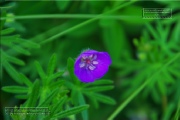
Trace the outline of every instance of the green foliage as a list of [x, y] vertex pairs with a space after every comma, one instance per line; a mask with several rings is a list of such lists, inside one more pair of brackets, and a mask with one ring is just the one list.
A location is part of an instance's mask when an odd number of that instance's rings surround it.
[[15, 55], [19, 54], [30, 55], [30, 53], [29, 49], [39, 48], [40, 46], [37, 44], [21, 38], [20, 39], [20, 35], [9, 35], [7, 34], [11, 34], [16, 30], [13, 28], [9, 28], [2, 30], [0, 34], [1, 36], [1, 50], [0, 48], [1, 53], [2, 65], [3, 67], [2, 72], [4, 68], [14, 80], [18, 83], [22, 84], [22, 82], [19, 77], [18, 71], [16, 70], [12, 64], [12, 63], [18, 65], [23, 66], [25, 65], [24, 61], [21, 60]]
[[[98, 80], [92, 83], [80, 83], [80, 82], [76, 76], [75, 77], [74, 70], [74, 60], [71, 58], [69, 58], [67, 63], [68, 67], [68, 71], [73, 82], [66, 81], [66, 84], [68, 88], [72, 90], [71, 96], [72, 100], [73, 103], [77, 105], [82, 105], [86, 104], [85, 96], [93, 103], [96, 108], [98, 108], [99, 104], [97, 103], [100, 102], [107, 104], [114, 105], [116, 103], [115, 100], [110, 97], [107, 96], [100, 93], [98, 92], [101, 92], [113, 89], [115, 87], [111, 84], [114, 83], [110, 80]], [[88, 115], [87, 111], [83, 111], [82, 114], [83, 119], [86, 120], [88, 119]]]
[[[129, 1], [84, 1], [57, 0], [53, 1], [38, 1], [35, 5], [33, 1], [21, 2], [14, 1], [4, 2], [0, 2], [1, 23], [0, 28], [0, 35], [1, 45], [0, 49], [1, 59], [1, 70], [0, 78], [2, 82], [2, 108], [9, 106], [14, 106], [14, 110], [18, 111], [21, 110], [25, 114], [12, 114], [8, 115], [4, 112], [2, 117], [6, 120], [39, 120], [43, 119], [47, 120], [54, 119], [87, 120], [141, 119], [160, 120], [178, 120], [180, 116], [180, 73], [179, 75], [180, 68], [179, 64], [180, 60], [180, 36], [179, 5], [179, 1], [139, 1], [135, 0]], [[87, 48], [94, 49], [100, 51], [106, 51], [111, 55], [112, 63], [108, 72], [103, 78], [92, 83], [83, 83], [74, 75], [74, 59], [80, 51]], [[172, 19], [143, 19], [142, 14], [143, 8], [168, 8], [172, 9]], [[33, 108], [43, 107], [48, 108], [49, 114], [30, 115], [26, 107], [35, 107]]]
[[[16, 96], [17, 98], [22, 99], [26, 99], [26, 102], [22, 105], [25, 107], [49, 107], [50, 112], [51, 110], [51, 115], [49, 116], [39, 116], [41, 115], [35, 116], [29, 116], [27, 115], [20, 117], [22, 115], [17, 115], [11, 116], [15, 119], [25, 119], [23, 118], [34, 120], [38, 118], [39, 117], [41, 117], [45, 119], [56, 118], [62, 118], [67, 117], [70, 115], [76, 114], [79, 112], [88, 108], [88, 105], [84, 105], [76, 107], [63, 111], [62, 108], [65, 104], [65, 102], [68, 102], [67, 95], [65, 95], [69, 92], [63, 88], [63, 86], [64, 80], [58, 79], [63, 73], [64, 72], [54, 73], [57, 61], [56, 58], [56, 54], [53, 54], [49, 62], [47, 70], [47, 75], [44, 71], [41, 65], [36, 60], [35, 65], [36, 67], [40, 77], [40, 80], [37, 80], [33, 83], [25, 76], [23, 74], [19, 74], [20, 77], [22, 82], [28, 87], [18, 86], [7, 86], [2, 88], [2, 90], [7, 92], [19, 94], [20, 95]], [[26, 93], [27, 94], [22, 94], [22, 93]]]

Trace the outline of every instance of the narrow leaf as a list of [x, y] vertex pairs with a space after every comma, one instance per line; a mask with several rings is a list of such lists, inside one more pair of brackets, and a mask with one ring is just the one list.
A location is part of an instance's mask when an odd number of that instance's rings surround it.
[[62, 97], [58, 102], [54, 104], [51, 110], [50, 109], [51, 113], [50, 116], [49, 116], [46, 118], [47, 120], [54, 115], [59, 112], [62, 108], [64, 103], [67, 99], [66, 95], [65, 97]]
[[72, 79], [77, 82], [78, 80], [74, 73], [74, 60], [72, 58], [68, 58], [68, 60], [67, 64], [69, 73]]
[[28, 99], [27, 106], [28, 107], [35, 107], [39, 96], [40, 85], [38, 80], [36, 80], [34, 84], [31, 92]]
[[20, 38], [16, 39], [21, 43], [20, 46], [30, 48], [40, 48], [40, 45], [36, 43], [29, 40], [24, 39]]
[[38, 61], [35, 61], [36, 68], [39, 75], [42, 80], [45, 80], [43, 79], [47, 76], [46, 75], [43, 69]]
[[8, 61], [9, 62], [19, 65], [25, 65], [25, 63], [21, 60], [12, 56], [10, 56], [4, 52], [2, 50], [2, 57]]
[[19, 75], [21, 79], [21, 81], [24, 81], [22, 82], [28, 86], [28, 87], [32, 87], [33, 85], [33, 84], [24, 74], [20, 73]]
[[13, 47], [11, 48], [18, 52], [25, 55], [30, 55], [31, 53], [27, 50], [21, 47], [16, 45], [12, 45], [11, 47]]
[[27, 93], [29, 89], [27, 87], [17, 86], [5, 86], [7, 87], [2, 87], [2, 90], [7, 92], [14, 93]]
[[96, 93], [93, 93], [92, 97], [94, 97], [98, 100], [102, 102], [107, 104], [114, 105], [116, 104], [115, 100], [110, 97], [100, 94]]
[[13, 28], [8, 28], [6, 29], [1, 31], [1, 35], [4, 35], [9, 34], [15, 31], [15, 29]]
[[114, 88], [114, 86], [99, 86], [95, 87], [87, 88], [83, 89], [83, 92], [88, 92], [86, 91], [93, 92], [100, 92], [110, 90]]
[[[80, 104], [81, 105], [85, 105], [86, 103], [84, 97], [80, 91], [78, 94], [79, 105]], [[88, 120], [88, 111], [86, 110], [82, 111], [81, 113], [83, 120]]]
[[114, 82], [112, 80], [108, 80], [100, 79], [102, 80], [98, 80], [94, 82], [90, 83], [86, 83], [85, 86], [85, 87], [93, 85], [99, 85], [112, 84]]
[[24, 83], [20, 80], [19, 76], [19, 73], [15, 70], [13, 66], [6, 61], [5, 60], [1, 60], [3, 61], [3, 64], [2, 64], [5, 69], [8, 73], [17, 83], [21, 84]]
[[59, 80], [55, 82], [50, 84], [49, 87], [51, 89], [59, 87], [63, 85], [65, 81], [63, 80]]
[[59, 77], [65, 72], [63, 70], [62, 72], [58, 72], [54, 74], [53, 74], [50, 76], [49, 76], [48, 80], [49, 78], [49, 82], [50, 81]]
[[54, 71], [56, 66], [57, 60], [57, 55], [55, 54], [53, 54], [49, 62], [47, 70], [47, 74], [49, 77], [52, 73], [53, 74]]
[[38, 105], [38, 107], [42, 107], [46, 106], [54, 99], [58, 92], [58, 89], [56, 89], [50, 93], [43, 102]]
[[69, 109], [61, 112], [53, 116], [52, 119], [56, 119], [59, 118], [57, 119], [68, 117], [68, 116], [76, 114], [82, 111], [87, 109], [89, 106], [90, 105], [83, 105], [81, 106], [80, 106], [72, 108]]

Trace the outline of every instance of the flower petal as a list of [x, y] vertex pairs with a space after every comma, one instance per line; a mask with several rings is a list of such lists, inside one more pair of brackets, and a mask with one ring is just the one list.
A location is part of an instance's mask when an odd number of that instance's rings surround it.
[[[83, 82], [94, 82], [94, 80], [98, 79], [104, 76], [104, 75], [108, 70], [111, 63], [112, 62], [110, 57], [108, 53], [106, 52], [100, 52], [93, 50], [87, 50], [83, 52], [82, 52], [76, 60], [74, 65], [75, 69], [74, 71], [77, 77]], [[91, 62], [90, 65], [88, 62], [85, 66], [83, 62], [82, 64], [82, 57], [86, 58], [84, 57], [90, 58]], [[95, 57], [92, 56], [94, 55]]]

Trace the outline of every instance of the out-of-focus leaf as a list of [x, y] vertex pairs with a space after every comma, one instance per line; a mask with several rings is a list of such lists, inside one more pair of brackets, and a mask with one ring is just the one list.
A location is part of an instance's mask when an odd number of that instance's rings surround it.
[[13, 50], [14, 49], [16, 52], [26, 55], [30, 55], [31, 53], [27, 50], [19, 46], [13, 45], [11, 46]]
[[15, 97], [18, 99], [27, 99], [28, 97], [28, 95], [16, 95]]
[[29, 87], [32, 87], [33, 85], [33, 84], [24, 74], [20, 73], [19, 76], [23, 82], [25, 84]]
[[68, 6], [71, 1], [69, 0], [64, 0], [62, 1], [56, 0], [56, 3], [58, 7], [61, 11], [64, 11]]
[[12, 56], [10, 56], [3, 51], [2, 52], [2, 57], [8, 61], [9, 62], [19, 65], [25, 65], [25, 63], [21, 60]]
[[[6, 20], [0, 20], [1, 24], [0, 25], [0, 32], [3, 28], [4, 24]], [[6, 10], [1, 9], [1, 17], [5, 17], [6, 15]]]
[[65, 102], [67, 98], [66, 96], [64, 97], [63, 97], [54, 105], [52, 106], [54, 106], [51, 111], [52, 114], [55, 114], [59, 112], [60, 108], [62, 108], [62, 107]]
[[123, 16], [127, 16], [127, 18], [123, 19], [122, 20], [130, 24], [136, 24], [134, 25], [140, 24], [144, 24], [144, 23], [152, 21], [152, 19], [143, 19], [142, 12], [143, 8], [140, 6], [130, 5], [132, 6], [127, 7], [123, 10], [120, 12], [118, 13]]
[[74, 73], [74, 60], [72, 58], [68, 58], [68, 60], [67, 64], [69, 73], [71, 77], [74, 81], [78, 81], [78, 80]]
[[55, 54], [53, 54], [49, 62], [47, 70], [47, 74], [49, 77], [52, 73], [53, 74], [54, 71], [56, 66], [57, 60], [57, 55]]
[[3, 35], [9, 34], [15, 31], [15, 29], [13, 28], [9, 28], [2, 30], [0, 34]]
[[16, 39], [19, 40], [17, 42], [21, 43], [19, 45], [23, 47], [35, 49], [33, 48], [40, 48], [40, 45], [36, 43], [29, 40], [24, 39], [20, 38]]
[[101, 85], [112, 84], [114, 82], [111, 80], [99, 79], [101, 80], [98, 80], [94, 82], [90, 83], [87, 83], [83, 86], [87, 87], [88, 86]]
[[[13, 66], [6, 61], [4, 60], [2, 60], [2, 63], [4, 64], [2, 64], [5, 69], [9, 74], [17, 83], [21, 84], [24, 83], [20, 80], [19, 76], [19, 73], [15, 70]], [[3, 58], [2, 57], [2, 59], [3, 59]]]
[[162, 95], [166, 95], [167, 91], [165, 83], [162, 81], [161, 76], [158, 77], [159, 80], [157, 80], [157, 84], [159, 88], [160, 92]]
[[49, 76], [48, 80], [49, 79], [50, 82], [52, 79], [55, 79], [61, 76], [64, 72], [63, 70], [62, 72], [58, 72]]
[[64, 83], [66, 81], [62, 80], [57, 80], [57, 81], [52, 83], [52, 84], [49, 85], [50, 90], [51, 89], [59, 87], [61, 87]]
[[175, 104], [170, 103], [167, 107], [165, 112], [163, 116], [163, 120], [170, 120], [171, 118], [171, 116], [175, 107]]
[[[117, 22], [118, 21], [113, 20], [109, 20], [109, 24], [107, 25], [100, 25], [102, 26], [102, 30], [103, 40], [105, 46], [111, 57], [113, 62], [112, 64], [114, 65], [119, 62], [121, 56], [127, 56], [130, 54], [126, 51], [129, 50], [130, 50], [128, 46], [129, 42], [128, 44], [127, 42], [124, 31], [122, 25]], [[103, 21], [103, 20], [104, 19], [100, 20]]]
[[38, 98], [39, 98], [40, 84], [38, 80], [37, 79], [34, 83], [32, 90], [30, 93], [29, 98], [28, 98], [26, 107], [35, 107], [37, 103]]
[[114, 86], [109, 86], [111, 85], [107, 86], [97, 86], [83, 89], [82, 93], [83, 92], [100, 92], [110, 90], [114, 88]]
[[35, 61], [35, 65], [38, 73], [41, 79], [44, 80], [44, 79], [46, 76], [46, 75], [43, 69], [38, 61]]
[[26, 93], [30, 90], [26, 87], [18, 86], [5, 86], [7, 87], [2, 87], [2, 90], [7, 92], [14, 93]]
[[[85, 105], [86, 103], [84, 97], [81, 92], [78, 92], [78, 96], [79, 104], [81, 105]], [[82, 111], [81, 113], [83, 120], [88, 120], [88, 111], [86, 110]]]
[[38, 105], [38, 107], [43, 107], [48, 105], [54, 98], [57, 94], [59, 89], [56, 89], [50, 93], [44, 100], [43, 102]]
[[95, 97], [97, 100], [107, 104], [114, 105], [116, 104], [115, 100], [110, 97], [100, 94], [96, 93], [94, 93], [93, 92], [92, 97]]
[[50, 120], [48, 119], [52, 118], [52, 115], [53, 117], [56, 113], [60, 112], [61, 108], [62, 110], [63, 105], [65, 102], [67, 98], [66, 96], [64, 97], [62, 97], [58, 102], [53, 105], [51, 110], [49, 111], [51, 112], [49, 117], [48, 115], [45, 119], [46, 120]]
[[52, 118], [53, 119], [57, 119], [58, 117], [58, 119], [67, 117], [71, 115], [76, 114], [82, 111], [87, 109], [89, 106], [90, 105], [81, 105], [83, 106], [74, 107], [67, 110], [66, 110], [54, 115]]

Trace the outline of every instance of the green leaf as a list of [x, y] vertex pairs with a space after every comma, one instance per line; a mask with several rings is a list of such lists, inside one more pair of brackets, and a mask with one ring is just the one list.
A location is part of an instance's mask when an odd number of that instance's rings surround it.
[[161, 95], [166, 95], [167, 91], [166, 86], [164, 82], [161, 78], [161, 76], [158, 76], [157, 84], [160, 91]]
[[20, 46], [15, 45], [11, 45], [12, 49], [13, 49], [18, 52], [25, 55], [30, 55], [31, 53], [27, 50], [23, 48]]
[[7, 87], [2, 87], [2, 90], [10, 93], [28, 93], [29, 89], [27, 87], [17, 86], [5, 86]]
[[132, 17], [130, 18], [121, 19], [124, 21], [131, 25], [131, 24], [136, 25], [138, 25], [143, 24], [147, 22], [151, 22], [153, 20], [151, 19], [142, 19], [142, 10], [143, 10], [142, 6], [132, 5], [128, 7], [127, 7], [123, 10], [118, 13], [122, 15], [122, 16], [126, 16], [127, 15]]
[[114, 82], [111, 80], [99, 79], [101, 80], [98, 80], [94, 82], [91, 83], [87, 83], [83, 86], [87, 87], [88, 86], [99, 85], [112, 84]]
[[40, 48], [40, 45], [36, 43], [29, 40], [24, 39], [20, 38], [16, 39], [21, 43], [20, 46], [28, 48], [33, 48], [31, 49], [36, 48]]
[[[5, 20], [0, 20], [1, 23], [0, 28], [0, 32], [2, 30], [6, 20], [4, 19]], [[5, 17], [6, 15], [6, 10], [2, 9], [1, 10], [1, 17]]]
[[9, 62], [19, 65], [25, 65], [25, 63], [21, 60], [12, 56], [10, 56], [4, 52], [2, 50], [2, 57], [8, 61]]
[[46, 76], [46, 75], [43, 69], [38, 61], [35, 61], [35, 65], [38, 73], [41, 79], [44, 80], [44, 79]]
[[15, 29], [13, 28], [8, 28], [6, 29], [1, 31], [1, 35], [4, 35], [9, 34], [15, 31]]
[[47, 74], [49, 77], [52, 73], [53, 74], [54, 71], [57, 63], [57, 55], [55, 54], [53, 54], [49, 62], [47, 70]]
[[67, 99], [66, 95], [65, 97], [63, 97], [56, 103], [55, 103], [50, 111], [51, 113], [49, 117], [48, 115], [45, 119], [49, 120], [49, 119], [57, 113], [60, 112], [61, 108], [62, 110], [63, 105]]
[[63, 85], [65, 81], [66, 80], [57, 80], [57, 81], [50, 84], [49, 87], [51, 89], [59, 87]]
[[70, 0], [64, 0], [62, 1], [56, 0], [56, 3], [59, 9], [63, 11], [67, 8], [70, 2]]
[[37, 79], [34, 83], [32, 90], [30, 93], [29, 98], [28, 98], [26, 107], [35, 107], [39, 96], [40, 86], [40, 84], [38, 80]]
[[21, 73], [19, 74], [21, 81], [24, 81], [22, 82], [28, 86], [28, 87], [32, 87], [33, 85], [33, 83], [23, 74]]
[[83, 106], [74, 107], [67, 110], [61, 112], [53, 116], [52, 119], [58, 119], [68, 117], [68, 116], [76, 114], [84, 110], [88, 109], [89, 105], [81, 105]]
[[[21, 84], [24, 83], [20, 80], [19, 76], [19, 73], [15, 70], [13, 66], [6, 61], [5, 60], [1, 60], [4, 61], [2, 63], [4, 64], [2, 64], [5, 69], [9, 74], [17, 83]], [[2, 57], [2, 59], [3, 59], [3, 58]]]
[[119, 61], [120, 57], [126, 54], [127, 56], [129, 52], [126, 50], [130, 50], [126, 39], [124, 31], [122, 25], [120, 25], [117, 21], [113, 20], [109, 20], [110, 24], [107, 26], [102, 26], [103, 30], [102, 28], [103, 41], [106, 48], [112, 59], [113, 63], [114, 64]]
[[96, 93], [94, 93], [93, 92], [92, 97], [94, 97], [98, 100], [102, 102], [107, 104], [114, 105], [116, 104], [115, 100], [110, 97], [100, 94]]
[[28, 97], [28, 95], [16, 95], [15, 97], [18, 99], [27, 99]]
[[156, 40], [160, 39], [159, 33], [157, 33], [155, 29], [154, 30], [150, 23], [147, 23], [146, 26], [149, 31], [153, 36]]
[[[86, 103], [84, 97], [81, 92], [78, 92], [78, 96], [79, 104], [81, 105], [85, 105]], [[88, 111], [86, 110], [82, 111], [81, 113], [83, 120], [88, 120]]]
[[110, 90], [114, 88], [114, 86], [96, 86], [98, 87], [94, 86], [96, 87], [84, 88], [82, 92], [100, 92]]
[[78, 81], [78, 80], [74, 73], [74, 60], [72, 58], [68, 58], [67, 67], [68, 65], [68, 70], [70, 75], [73, 80]]
[[[170, 103], [167, 107], [165, 111], [163, 116], [163, 120], [170, 120], [173, 112], [176, 105], [172, 103]], [[177, 118], [177, 120], [178, 120], [178, 119]]]
[[41, 107], [48, 106], [48, 105], [55, 97], [56, 96], [57, 96], [58, 91], [59, 93], [59, 89], [56, 89], [50, 93], [44, 100], [43, 102], [38, 105], [38, 107]]
[[58, 72], [49, 76], [48, 80], [49, 78], [49, 82], [50, 81], [59, 77], [65, 72], [63, 70], [62, 72]]

